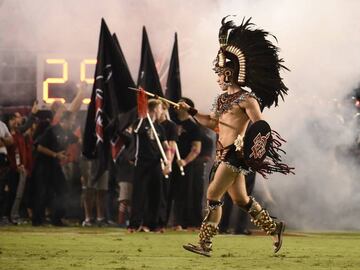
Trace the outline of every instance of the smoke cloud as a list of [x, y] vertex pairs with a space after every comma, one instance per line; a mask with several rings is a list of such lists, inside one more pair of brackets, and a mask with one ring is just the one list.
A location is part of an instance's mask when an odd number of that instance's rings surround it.
[[[358, 85], [360, 78], [360, 34], [359, 1], [353, 0], [292, 1], [238, 0], [161, 1], [157, 0], [128, 1], [108, 0], [103, 2], [86, 0], [33, 1], [27, 0], [2, 0], [0, 4], [0, 47], [24, 49], [40, 53], [55, 53], [65, 58], [69, 53], [96, 57], [101, 17], [105, 18], [111, 31], [116, 32], [134, 78], [136, 80], [140, 59], [141, 36], [142, 26], [146, 25], [154, 56], [160, 64], [168, 62], [174, 38], [174, 32], [178, 32], [183, 95], [192, 98], [199, 109], [206, 112], [219, 91], [211, 67], [218, 48], [217, 36], [221, 18], [230, 14], [238, 15], [234, 18], [239, 24], [243, 17], [252, 17], [255, 24], [275, 35], [281, 50], [280, 55], [291, 72], [284, 72], [282, 76], [290, 90], [285, 102], [275, 109], [265, 111], [265, 117], [275, 129], [288, 141], [285, 147], [287, 152], [286, 161], [296, 167], [296, 176], [275, 175], [264, 183], [271, 192], [276, 202], [270, 206], [278, 216], [285, 219], [292, 227], [302, 229], [360, 229], [360, 184], [358, 164], [343, 149], [352, 144], [358, 135], [351, 104], [343, 103], [344, 98]], [[261, 176], [257, 178], [258, 190], [263, 189]]]

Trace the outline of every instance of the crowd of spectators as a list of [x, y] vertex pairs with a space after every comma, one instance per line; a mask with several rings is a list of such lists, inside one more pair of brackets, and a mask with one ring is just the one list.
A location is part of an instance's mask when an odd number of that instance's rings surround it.
[[[86, 159], [81, 153], [84, 122], [84, 112], [79, 110], [82, 98], [81, 84], [77, 95], [68, 107], [59, 102], [53, 102], [47, 110], [39, 110], [36, 102], [27, 116], [18, 112], [2, 115], [0, 123], [0, 226], [27, 224], [34, 226], [58, 226], [79, 225], [85, 227], [100, 226], [114, 226], [126, 228], [131, 232], [141, 231], [146, 232], [152, 231], [163, 232], [169, 228], [176, 230], [198, 230], [204, 214], [205, 202], [204, 192], [208, 184], [208, 176], [214, 156], [216, 133], [202, 127], [185, 112], [173, 111], [170, 115], [168, 105], [156, 100], [150, 100], [148, 104], [149, 117], [132, 122], [123, 133], [127, 140], [126, 145], [116, 162], [110, 161], [106, 170], [99, 175], [96, 170], [100, 161]], [[222, 231], [227, 232], [227, 222], [223, 222]], [[182, 98], [190, 105], [195, 106], [190, 99]], [[161, 154], [160, 145], [166, 156], [165, 161]], [[169, 115], [176, 119], [170, 120]]]

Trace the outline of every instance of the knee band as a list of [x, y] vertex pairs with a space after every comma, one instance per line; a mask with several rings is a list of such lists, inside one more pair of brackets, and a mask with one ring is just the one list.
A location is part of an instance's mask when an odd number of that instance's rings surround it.
[[258, 203], [255, 199], [254, 197], [250, 196], [249, 197], [249, 202], [247, 204], [243, 205], [237, 204], [240, 208], [241, 209], [246, 212], [252, 212], [253, 209], [255, 209], [255, 207]]
[[208, 206], [210, 210], [211, 211], [217, 208], [217, 207], [221, 207], [223, 204], [223, 202], [221, 201], [212, 200], [208, 200]]
[[223, 204], [223, 202], [221, 201], [212, 200], [208, 200], [207, 214], [206, 214], [204, 219], [203, 222], [207, 222], [210, 215], [212, 211], [213, 211], [217, 208], [222, 206]]

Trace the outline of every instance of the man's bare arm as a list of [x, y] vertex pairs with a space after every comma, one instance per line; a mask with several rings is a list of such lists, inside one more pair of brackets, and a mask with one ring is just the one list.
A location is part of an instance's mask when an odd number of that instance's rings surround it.
[[169, 160], [171, 164], [173, 160], [175, 155], [176, 149], [176, 141], [171, 140], [169, 141], [168, 142], [169, 147], [168, 150], [170, 156]]
[[57, 152], [55, 152], [46, 147], [42, 146], [43, 145], [38, 145], [37, 147], [37, 151], [50, 157], [52, 157], [58, 159], [63, 160], [67, 159], [67, 157], [65, 153], [65, 151]]
[[9, 146], [13, 144], [14, 142], [13, 137], [11, 136], [6, 136], [2, 138], [0, 138], [0, 147], [3, 146]]
[[[212, 115], [200, 114], [198, 111], [193, 117], [202, 125], [211, 129], [215, 129], [217, 127], [219, 120], [216, 118]], [[181, 102], [177, 103], [179, 104], [179, 110], [184, 110], [188, 112], [191, 107], [187, 104], [186, 103], [181, 101]]]
[[249, 118], [253, 123], [260, 120], [263, 120], [263, 117], [260, 108], [259, 104], [256, 99], [252, 98], [253, 97], [248, 97], [243, 103], [241, 107], [244, 108], [246, 113]]
[[200, 124], [206, 127], [214, 130], [218, 125], [219, 124], [219, 120], [213, 116], [212, 115], [208, 115], [197, 113], [194, 117]]
[[38, 103], [36, 100], [33, 104], [30, 115], [29, 116], [25, 123], [22, 125], [17, 127], [18, 131], [22, 134], [23, 134], [32, 126], [35, 121], [35, 116], [38, 111]]
[[169, 142], [167, 140], [162, 142], [162, 146], [164, 150], [166, 157], [170, 163], [172, 160], [170, 148]]
[[76, 95], [72, 101], [69, 108], [69, 111], [75, 113], [79, 111], [81, 107], [83, 98], [84, 98], [84, 89], [86, 89], [86, 85], [88, 85], [84, 82], [81, 82], [81, 83], [77, 85], [78, 91]]
[[193, 141], [191, 150], [186, 157], [182, 159], [177, 161], [179, 165], [184, 167], [195, 159], [196, 159], [199, 154], [200, 154], [201, 150], [201, 141]]

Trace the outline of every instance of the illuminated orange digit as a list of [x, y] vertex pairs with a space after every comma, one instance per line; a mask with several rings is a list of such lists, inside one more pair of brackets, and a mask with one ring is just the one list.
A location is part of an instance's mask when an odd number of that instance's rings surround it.
[[46, 59], [46, 63], [49, 64], [61, 64], [63, 67], [63, 73], [62, 78], [47, 78], [43, 83], [43, 100], [47, 103], [52, 103], [55, 101], [59, 101], [63, 103], [65, 103], [65, 99], [63, 98], [49, 98], [49, 84], [56, 84], [65, 83], [68, 79], [68, 64], [66, 60], [64, 59]]
[[[83, 82], [83, 81], [89, 84], [93, 84], [94, 83], [94, 79], [92, 78], [87, 78], [86, 75], [86, 65], [96, 65], [96, 59], [85, 59], [81, 62], [80, 67], [80, 81]], [[81, 101], [85, 104], [89, 104], [91, 100], [89, 99], [91, 98], [86, 98]]]

